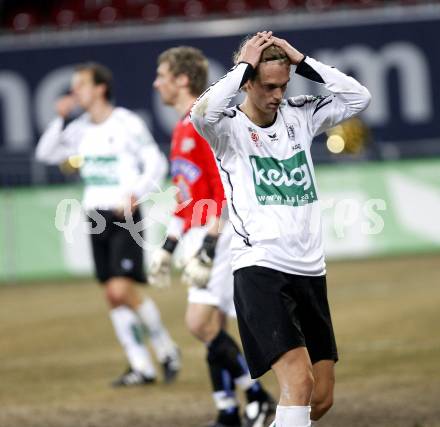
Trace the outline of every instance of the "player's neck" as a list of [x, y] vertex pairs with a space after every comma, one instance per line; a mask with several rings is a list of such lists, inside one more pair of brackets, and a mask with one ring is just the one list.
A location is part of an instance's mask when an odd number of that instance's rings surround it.
[[258, 109], [246, 98], [243, 103], [238, 107], [252, 122], [258, 126], [263, 127], [271, 125], [275, 121], [276, 112], [266, 113]]
[[187, 114], [190, 110], [196, 99], [197, 98], [192, 95], [188, 94], [181, 94], [176, 101], [174, 105], [175, 110], [179, 113], [180, 116], [183, 116]]
[[114, 106], [107, 101], [98, 100], [92, 104], [92, 105], [88, 110], [89, 115], [92, 122], [98, 124], [104, 122], [112, 113]]

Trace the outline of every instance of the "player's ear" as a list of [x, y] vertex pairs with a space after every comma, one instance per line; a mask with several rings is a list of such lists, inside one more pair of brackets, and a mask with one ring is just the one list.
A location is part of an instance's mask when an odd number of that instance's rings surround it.
[[189, 77], [185, 74], [178, 74], [180, 75], [176, 76], [176, 81], [179, 87], [184, 87], [189, 86]]
[[241, 88], [242, 91], [247, 92], [249, 89], [249, 87], [252, 83], [251, 79], [250, 81], [249, 79]]
[[103, 97], [105, 97], [106, 89], [107, 91], [107, 86], [104, 84], [97, 84], [99, 85], [95, 85], [97, 86], [99, 90], [99, 94]]

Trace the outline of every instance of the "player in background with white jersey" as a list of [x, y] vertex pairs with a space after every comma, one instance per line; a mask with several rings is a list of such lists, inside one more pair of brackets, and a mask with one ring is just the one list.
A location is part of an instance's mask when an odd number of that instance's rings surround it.
[[[197, 100], [190, 114], [196, 130], [211, 144], [219, 163], [229, 209], [230, 219], [236, 232], [232, 240], [232, 258], [234, 274], [234, 299], [243, 347], [252, 376], [257, 378], [272, 367], [280, 387], [280, 399], [273, 425], [277, 427], [305, 427], [321, 417], [332, 405], [334, 384], [334, 365], [338, 357], [327, 298], [325, 268], [318, 197], [310, 149], [313, 137], [340, 122], [359, 113], [368, 106], [370, 99], [369, 91], [354, 79], [301, 53], [286, 41], [276, 37], [270, 32], [262, 32], [245, 40], [236, 56], [236, 65]], [[290, 77], [291, 64], [296, 66], [296, 73], [324, 85], [331, 93], [328, 97], [299, 96], [288, 100], [283, 99]], [[241, 90], [245, 91], [246, 97], [241, 105], [228, 108], [232, 98]]]
[[[213, 396], [218, 412], [217, 421], [210, 427], [262, 427], [274, 410], [274, 402], [258, 381], [252, 380], [239, 347], [225, 329], [225, 315], [236, 315], [233, 306], [233, 283], [229, 247], [231, 236], [231, 224], [221, 218], [224, 201], [224, 193], [218, 169], [210, 146], [195, 130], [189, 118], [190, 107], [206, 87], [208, 72], [208, 62], [200, 50], [191, 47], [181, 46], [166, 50], [158, 58], [157, 76], [154, 85], [165, 104], [174, 107], [181, 117], [173, 132], [170, 157], [173, 184], [179, 189], [177, 196], [178, 206], [168, 229], [166, 243], [153, 256], [153, 263], [150, 269], [151, 283], [162, 287], [170, 281], [170, 266], [173, 252], [180, 240], [182, 252], [193, 255], [184, 269], [183, 279], [189, 286], [186, 322], [189, 331], [206, 345], [208, 366], [213, 390]], [[234, 392], [235, 385], [246, 393], [247, 403], [241, 423], [238, 405]], [[219, 234], [219, 227], [223, 221], [225, 225]]]
[[[85, 185], [83, 207], [91, 222], [91, 241], [97, 279], [104, 287], [104, 294], [110, 309], [110, 317], [117, 337], [129, 361], [129, 370], [113, 382], [114, 387], [154, 383], [156, 372], [149, 353], [141, 338], [142, 324], [147, 330], [158, 361], [162, 364], [166, 383], [173, 381], [180, 367], [180, 357], [176, 346], [162, 323], [159, 310], [152, 299], [141, 295], [133, 285], [146, 282], [143, 259], [143, 248], [135, 242], [129, 230], [116, 224], [127, 225], [127, 214], [136, 223], [142, 220], [138, 201], [157, 189], [167, 171], [167, 162], [144, 123], [138, 116], [125, 108], [115, 107], [112, 103], [112, 74], [105, 66], [94, 63], [77, 66], [73, 75], [70, 95], [63, 96], [56, 104], [57, 117], [42, 135], [36, 150], [36, 159], [49, 164], [58, 164], [73, 156], [80, 156], [82, 160], [80, 172]], [[69, 120], [73, 111], [79, 107], [85, 112], [75, 119]]]

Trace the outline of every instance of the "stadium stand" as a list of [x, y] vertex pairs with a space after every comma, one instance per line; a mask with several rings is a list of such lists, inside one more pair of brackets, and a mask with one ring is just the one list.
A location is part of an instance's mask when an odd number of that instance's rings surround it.
[[402, 5], [434, 3], [438, 0], [329, 0], [60, 0], [40, 0], [37, 7], [35, 0], [2, 0], [0, 4], [0, 27], [3, 32], [26, 32], [35, 30], [52, 28], [63, 30], [93, 25], [105, 26], [136, 22], [153, 23], [163, 20], [180, 18], [189, 19], [201, 19], [236, 16], [242, 16], [243, 14], [276, 13], [295, 10], [314, 12], [323, 12], [336, 9], [359, 8], [365, 8], [398, 4]]

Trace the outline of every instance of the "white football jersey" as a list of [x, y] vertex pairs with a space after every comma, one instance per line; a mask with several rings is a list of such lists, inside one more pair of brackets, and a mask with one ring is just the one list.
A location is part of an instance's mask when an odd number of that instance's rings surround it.
[[60, 117], [53, 121], [42, 136], [37, 147], [36, 155], [39, 160], [52, 164], [63, 162], [72, 156], [79, 156], [81, 176], [85, 184], [83, 203], [84, 209], [110, 209], [121, 208], [127, 203], [129, 196], [133, 194], [140, 198], [157, 189], [167, 170], [167, 162], [144, 123], [137, 115], [126, 109], [118, 107], [114, 109], [109, 117], [102, 123], [93, 123], [86, 112], [63, 129], [63, 121]]
[[316, 180], [310, 150], [313, 137], [340, 122], [364, 110], [369, 105], [370, 97], [369, 91], [354, 79], [333, 68], [308, 57], [297, 68], [297, 73], [323, 84], [334, 94], [326, 97], [300, 96], [283, 101], [278, 110], [274, 123], [267, 127], [258, 127], [237, 107], [227, 108], [231, 100], [238, 92], [251, 65], [240, 63], [202, 94], [193, 107], [191, 119], [198, 132], [210, 143], [218, 162], [228, 204], [230, 219], [235, 231], [232, 241], [233, 270], [255, 264], [293, 274], [314, 276], [326, 274], [321, 226], [321, 215]]

